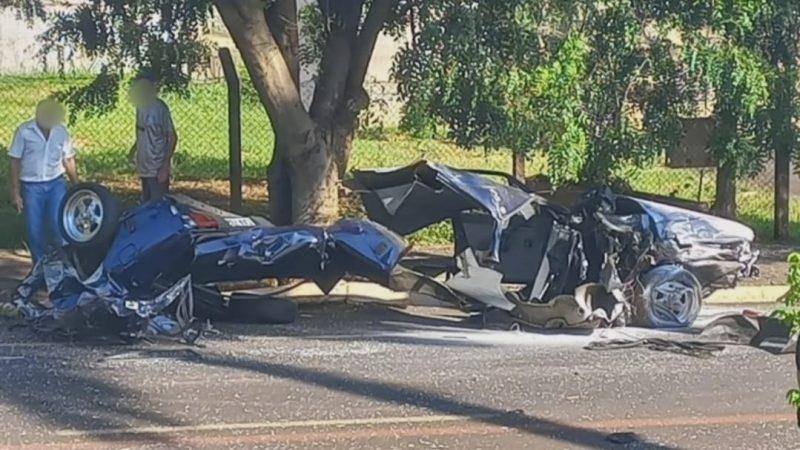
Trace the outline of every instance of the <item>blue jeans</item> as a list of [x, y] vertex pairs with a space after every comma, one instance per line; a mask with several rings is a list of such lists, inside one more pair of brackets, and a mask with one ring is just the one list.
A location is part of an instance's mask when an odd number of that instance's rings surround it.
[[48, 252], [48, 248], [52, 246], [61, 247], [63, 242], [58, 225], [58, 216], [60, 205], [66, 194], [67, 186], [64, 178], [60, 177], [46, 182], [21, 182], [21, 193], [24, 208], [23, 212], [26, 223], [28, 235], [28, 242], [34, 264], [38, 261]]

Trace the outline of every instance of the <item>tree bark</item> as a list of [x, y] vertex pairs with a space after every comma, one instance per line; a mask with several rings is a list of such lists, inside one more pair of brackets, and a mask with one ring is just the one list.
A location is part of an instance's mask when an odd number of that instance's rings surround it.
[[338, 0], [334, 2], [321, 2], [321, 9], [325, 17], [331, 22], [330, 31], [320, 65], [320, 71], [310, 109], [310, 115], [320, 126], [332, 128], [331, 123], [338, 108], [345, 99], [347, 81], [350, 70], [354, 44], [357, 34], [364, 0]]
[[297, 20], [297, 5], [296, 0], [275, 0], [265, 12], [267, 23], [272, 34], [282, 53], [299, 93], [300, 85], [299, 40], [299, 34]]
[[[325, 223], [332, 221], [338, 215], [338, 197], [336, 188], [336, 170], [331, 170], [331, 159], [326, 142], [321, 136], [318, 128], [305, 109], [290, 68], [267, 23], [263, 8], [264, 4], [258, 0], [216, 0], [215, 4], [240, 53], [261, 101], [265, 108], [275, 134], [279, 162], [270, 165], [272, 172], [284, 171], [289, 176], [288, 184], [284, 178], [272, 188], [281, 190], [282, 194], [276, 197], [275, 209], [280, 220], [291, 217], [292, 222]], [[285, 210], [286, 186], [291, 188], [291, 211]]]
[[347, 124], [335, 124], [331, 132], [329, 145], [333, 153], [333, 164], [335, 164], [335, 170], [340, 180], [345, 178], [352, 149], [355, 132], [353, 123]]
[[771, 125], [769, 133], [774, 151], [774, 238], [780, 240], [789, 239], [790, 188], [791, 166], [795, 135], [792, 115], [788, 112], [793, 110], [793, 101], [795, 86], [795, 81], [791, 74], [793, 70], [792, 62], [785, 64], [776, 56], [772, 61], [773, 66], [781, 68], [773, 84], [771, 115]]
[[713, 206], [713, 211], [720, 216], [733, 219], [736, 218], [736, 174], [735, 167], [729, 164], [720, 164], [717, 169], [715, 202]]
[[[297, 7], [296, 0], [276, 0], [265, 11], [266, 20], [271, 33], [281, 51], [297, 90], [300, 94], [300, 66], [298, 54], [299, 48], [299, 36], [297, 22]], [[277, 225], [287, 225], [292, 223], [292, 195], [291, 180], [287, 158], [288, 151], [277, 137], [274, 143], [273, 153], [267, 171], [269, 207], [271, 221]]]
[[291, 148], [287, 149], [290, 156], [288, 160], [292, 197], [291, 207], [293, 223], [330, 224], [338, 218], [338, 173], [335, 169], [333, 161], [333, 153], [329, 151], [327, 137], [316, 132], [308, 136], [309, 140], [301, 145], [296, 149]]

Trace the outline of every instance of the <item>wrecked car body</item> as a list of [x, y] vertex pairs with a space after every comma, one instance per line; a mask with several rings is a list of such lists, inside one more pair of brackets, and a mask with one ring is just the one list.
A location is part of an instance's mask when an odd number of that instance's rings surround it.
[[[634, 324], [655, 327], [689, 327], [698, 315], [704, 297], [716, 288], [733, 286], [740, 277], [751, 276], [758, 253], [752, 249], [754, 234], [748, 227], [733, 221], [638, 198], [615, 194], [606, 188], [588, 191], [581, 201], [569, 208], [551, 202], [505, 174], [483, 171], [466, 171], [424, 161], [400, 169], [356, 171], [352, 187], [360, 194], [369, 218], [404, 236], [436, 223], [449, 220], [454, 230], [455, 253], [450, 262], [433, 269], [429, 263], [406, 260], [393, 276], [393, 287], [430, 295], [472, 310], [491, 308], [504, 310], [522, 322], [542, 327], [586, 327]], [[492, 180], [498, 176], [506, 180], [505, 184]]]
[[[365, 220], [342, 220], [329, 227], [305, 226], [276, 227], [263, 219], [237, 216], [180, 196], [171, 196], [136, 207], [117, 216], [115, 201], [106, 188], [95, 184], [82, 184], [71, 189], [61, 209], [60, 224], [67, 245], [40, 261], [16, 291], [15, 302], [22, 313], [36, 328], [70, 334], [89, 332], [112, 323], [116, 332], [129, 336], [168, 335], [193, 339], [199, 334], [194, 316], [206, 317], [239, 303], [248, 305], [243, 313], [251, 318], [262, 316], [261, 322], [288, 322], [294, 319], [297, 306], [285, 299], [240, 295], [223, 296], [216, 285], [221, 282], [290, 278], [312, 280], [326, 293], [342, 278], [349, 274], [387, 284], [393, 269], [407, 248], [401, 237], [379, 225]], [[35, 292], [46, 288], [53, 306], [46, 309], [35, 301]]]

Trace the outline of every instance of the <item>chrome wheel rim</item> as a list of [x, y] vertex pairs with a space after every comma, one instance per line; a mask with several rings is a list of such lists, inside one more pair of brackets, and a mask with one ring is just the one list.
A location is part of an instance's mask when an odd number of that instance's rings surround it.
[[94, 238], [98, 233], [102, 225], [104, 214], [104, 209], [99, 196], [94, 192], [90, 190], [80, 190], [71, 195], [65, 207], [63, 216], [64, 224], [64, 230], [68, 238], [76, 242], [87, 242]]
[[664, 282], [653, 287], [651, 295], [652, 305], [652, 312], [659, 320], [684, 324], [691, 322], [695, 305], [699, 300], [695, 289], [691, 286], [674, 280], [665, 280]]

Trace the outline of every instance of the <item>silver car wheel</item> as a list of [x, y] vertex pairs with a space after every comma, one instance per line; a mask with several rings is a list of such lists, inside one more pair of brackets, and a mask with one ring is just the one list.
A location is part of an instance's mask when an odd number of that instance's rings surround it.
[[676, 265], [668, 265], [654, 268], [641, 276], [642, 289], [635, 303], [637, 323], [659, 328], [689, 327], [696, 320], [702, 306], [702, 290], [699, 281], [688, 270]]
[[63, 228], [69, 239], [78, 242], [87, 242], [94, 238], [100, 230], [104, 216], [104, 209], [103, 204], [99, 196], [94, 192], [87, 189], [75, 191], [67, 201], [62, 214]]

